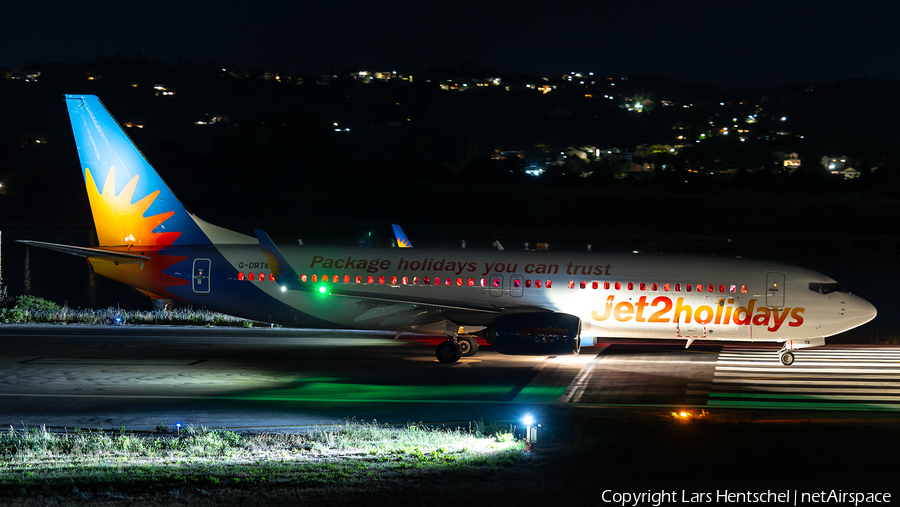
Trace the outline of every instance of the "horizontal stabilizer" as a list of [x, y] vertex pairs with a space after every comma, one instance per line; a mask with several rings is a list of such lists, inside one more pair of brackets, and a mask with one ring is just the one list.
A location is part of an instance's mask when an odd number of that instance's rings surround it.
[[115, 261], [125, 264], [142, 264], [151, 258], [148, 256], [116, 251], [112, 251], [99, 248], [81, 247], [42, 242], [29, 240], [16, 240], [19, 242], [30, 246], [34, 246], [48, 249], [81, 257], [106, 259]]

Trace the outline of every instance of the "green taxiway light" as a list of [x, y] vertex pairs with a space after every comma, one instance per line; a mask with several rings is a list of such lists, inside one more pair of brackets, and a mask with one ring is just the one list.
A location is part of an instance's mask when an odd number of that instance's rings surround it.
[[327, 290], [326, 286], [323, 285], [318, 288], [318, 290], [321, 294], [325, 294], [327, 291]]

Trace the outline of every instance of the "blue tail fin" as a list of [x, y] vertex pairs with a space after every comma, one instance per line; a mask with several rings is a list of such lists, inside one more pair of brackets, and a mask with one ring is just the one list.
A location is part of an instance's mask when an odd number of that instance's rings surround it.
[[139, 150], [97, 97], [92, 95], [65, 95], [66, 102], [99, 241], [101, 246], [120, 246], [124, 245], [161, 246], [211, 243], [208, 238]]
[[394, 231], [398, 247], [405, 248], [412, 248], [412, 245], [408, 239], [400, 226], [396, 224], [391, 224]]

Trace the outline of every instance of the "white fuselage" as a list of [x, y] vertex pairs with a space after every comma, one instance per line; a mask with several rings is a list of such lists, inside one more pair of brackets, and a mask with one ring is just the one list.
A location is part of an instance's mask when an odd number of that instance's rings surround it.
[[[283, 292], [278, 283], [269, 280], [271, 271], [257, 247], [247, 245], [215, 246], [240, 275], [229, 275], [229, 283], [250, 285], [302, 313], [341, 326], [366, 329], [414, 330], [439, 334], [453, 325], [480, 329], [499, 314], [533, 311], [552, 311], [577, 315], [582, 321], [581, 337], [612, 337], [768, 341], [801, 340], [831, 336], [866, 323], [877, 315], [874, 307], [863, 299], [846, 292], [823, 293], [810, 289], [810, 284], [835, 284], [831, 278], [809, 270], [779, 263], [736, 258], [458, 250], [317, 248], [299, 247], [282, 249], [286, 259], [305, 283], [322, 285], [335, 292], [348, 291], [365, 296], [423, 303], [365, 304], [357, 298], [343, 298], [296, 291]], [[465, 310], [473, 305], [497, 309], [492, 313]], [[447, 308], [429, 308], [428, 301]], [[441, 322], [450, 322], [445, 328], [432, 325]]]

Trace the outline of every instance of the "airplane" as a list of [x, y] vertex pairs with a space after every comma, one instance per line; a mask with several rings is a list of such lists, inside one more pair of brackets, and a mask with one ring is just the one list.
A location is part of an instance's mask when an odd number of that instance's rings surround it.
[[501, 353], [544, 355], [578, 354], [581, 348], [609, 338], [653, 338], [685, 341], [687, 348], [696, 340], [784, 343], [778, 357], [786, 367], [794, 363], [794, 350], [825, 345], [825, 338], [865, 324], [877, 316], [875, 307], [825, 275], [793, 265], [736, 258], [492, 250], [370, 249], [276, 245], [262, 229], [250, 236], [213, 225], [189, 213], [95, 95], [64, 95], [100, 246], [86, 247], [28, 241], [24, 243], [86, 258], [93, 272], [128, 285], [153, 298], [169, 298], [235, 316], [299, 327], [389, 330], [447, 337], [436, 347], [436, 358], [446, 364], [477, 353], [479, 336]]
[[411, 248], [413, 247], [411, 243], [405, 234], [400, 225], [395, 224], [391, 224], [395, 235], [396, 241], [397, 246], [401, 248]]

